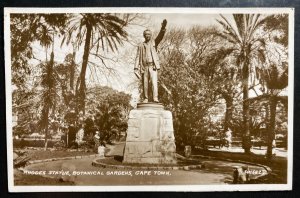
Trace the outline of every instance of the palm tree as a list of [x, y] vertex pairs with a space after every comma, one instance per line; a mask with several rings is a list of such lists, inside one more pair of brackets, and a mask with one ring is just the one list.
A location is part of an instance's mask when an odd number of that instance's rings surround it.
[[286, 62], [283, 62], [280, 68], [278, 65], [272, 64], [269, 68], [264, 71], [263, 79], [268, 90], [267, 97], [268, 95], [269, 101], [270, 116], [269, 120], [268, 127], [267, 156], [270, 160], [272, 157], [272, 144], [275, 137], [276, 114], [276, 109], [278, 101], [283, 97], [278, 96], [280, 95], [279, 94], [282, 90], [288, 86], [288, 66]]
[[48, 49], [53, 41], [52, 39], [52, 35], [53, 31], [51, 27], [50, 27], [46, 24], [40, 23], [40, 27], [37, 28], [36, 35], [35, 35], [37, 40], [38, 40], [41, 46], [45, 48], [46, 56], [46, 63], [48, 60]]
[[[35, 35], [37, 40], [39, 41], [41, 46], [45, 47], [46, 51], [46, 62], [39, 65], [42, 67], [42, 72], [41, 85], [44, 91], [41, 98], [42, 104], [42, 111], [40, 123], [40, 127], [45, 131], [45, 150], [47, 150], [48, 141], [49, 115], [51, 109], [54, 112], [57, 95], [56, 90], [56, 79], [54, 69], [54, 39], [59, 30], [64, 27], [67, 16], [64, 14], [44, 14], [46, 15], [40, 14], [42, 15], [36, 15], [39, 21], [37, 24], [37, 31]], [[52, 43], [52, 51], [50, 57], [50, 61], [47, 60], [47, 50]]]
[[[281, 58], [277, 63], [271, 63], [271, 66], [260, 73], [262, 73], [261, 82], [263, 86], [266, 85], [267, 91], [267, 96], [269, 96], [269, 102], [270, 116], [268, 130], [268, 143], [267, 156], [270, 160], [272, 157], [272, 143], [275, 137], [276, 113], [276, 109], [278, 101], [281, 100], [285, 104], [287, 101], [282, 100], [283, 97], [279, 96], [280, 91], [288, 86], [288, 63], [284, 62], [280, 63]], [[286, 52], [287, 52], [288, 42], [288, 14], [278, 14], [276, 15], [271, 15], [266, 18], [265, 30], [269, 31], [278, 30], [283, 33], [279, 36], [275, 34], [271, 39], [275, 42], [283, 46]]]
[[242, 78], [243, 100], [243, 121], [244, 131], [243, 142], [243, 146], [245, 153], [250, 153], [251, 143], [249, 125], [250, 114], [249, 113], [249, 78], [250, 72], [253, 68], [255, 59], [259, 63], [265, 63], [265, 56], [264, 52], [266, 43], [262, 35], [257, 34], [262, 26], [264, 25], [265, 19], [258, 14], [233, 14], [233, 22], [229, 22], [225, 17], [221, 15], [222, 20], [217, 20], [222, 27], [223, 27], [223, 31], [218, 35], [227, 40], [231, 45], [232, 51], [236, 61], [236, 64], [239, 68]]
[[42, 85], [44, 90], [42, 96], [42, 106], [43, 106], [40, 123], [40, 127], [45, 130], [45, 150], [47, 150], [48, 140], [49, 116], [50, 110], [53, 109], [55, 103], [56, 93], [56, 83], [53, 70], [54, 62], [54, 54], [52, 50], [50, 57], [50, 61], [43, 64], [42, 63], [42, 68], [43, 72], [41, 85]]
[[48, 139], [49, 133], [48, 135], [49, 121], [49, 113], [53, 105], [53, 91], [55, 81], [54, 80], [52, 74], [53, 74], [54, 54], [53, 49], [50, 57], [50, 61], [48, 61], [47, 54], [48, 49], [50, 46], [54, 41], [54, 32], [52, 28], [47, 23], [43, 22], [42, 21], [42, 16], [38, 15], [37, 16], [39, 20], [37, 24], [37, 30], [35, 35], [36, 39], [37, 40], [38, 40], [41, 46], [45, 48], [46, 54], [46, 58], [44, 63], [38, 65], [42, 68], [41, 85], [43, 87], [43, 91], [41, 99], [41, 103], [42, 109], [40, 121], [39, 125], [42, 130], [44, 130], [45, 136], [45, 145], [44, 147], [46, 151], [47, 149], [48, 143]]
[[30, 74], [31, 70], [27, 60], [34, 57], [31, 44], [36, 41], [40, 43], [41, 46], [45, 48], [46, 52], [46, 60], [39, 65], [42, 70], [41, 82], [40, 84], [43, 89], [42, 97], [40, 98], [42, 109], [42, 113], [40, 121], [40, 127], [45, 133], [45, 149], [47, 148], [48, 132], [48, 125], [49, 113], [53, 107], [55, 96], [53, 91], [55, 82], [53, 77], [54, 57], [54, 52], [53, 47], [49, 62], [47, 59], [47, 51], [51, 45], [54, 46], [54, 37], [64, 26], [67, 18], [67, 14], [17, 14], [12, 16], [12, 26], [11, 24], [12, 32], [12, 67], [15, 72], [13, 76], [17, 75], [18, 80], [15, 76], [12, 81], [21, 87], [25, 87], [25, 77]]
[[76, 95], [78, 99], [78, 107], [77, 111], [82, 111], [84, 114], [85, 112], [86, 82], [85, 81], [86, 72], [89, 60], [90, 50], [94, 47], [96, 47], [96, 53], [97, 55], [100, 46], [104, 51], [105, 49], [114, 51], [118, 49], [118, 44], [122, 44], [123, 40], [127, 38], [127, 33], [124, 29], [128, 22], [117, 15], [106, 13], [96, 13], [92, 14], [85, 14], [73, 15], [67, 24], [69, 28], [65, 34], [62, 44], [65, 43], [69, 44], [72, 39], [74, 33], [76, 39], [77, 47], [81, 46], [84, 41], [84, 51], [82, 61], [82, 65], [80, 74], [79, 79], [79, 84], [76, 88]]

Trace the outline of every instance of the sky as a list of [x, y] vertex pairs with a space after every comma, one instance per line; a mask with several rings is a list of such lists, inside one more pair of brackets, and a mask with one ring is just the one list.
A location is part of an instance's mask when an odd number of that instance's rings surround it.
[[218, 19], [220, 16], [216, 14], [187, 14], [181, 13], [183, 14], [165, 13], [158, 14], [154, 13], [156, 14], [149, 14], [151, 18], [154, 22], [152, 23], [161, 23], [164, 18], [168, 21], [168, 26], [174, 27], [189, 28], [196, 25], [207, 26], [214, 25], [218, 25], [216, 19]]

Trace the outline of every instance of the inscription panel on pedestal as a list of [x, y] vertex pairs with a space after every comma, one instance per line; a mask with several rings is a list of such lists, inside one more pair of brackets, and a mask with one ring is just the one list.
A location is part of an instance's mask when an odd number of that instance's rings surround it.
[[122, 162], [129, 163], [171, 163], [176, 163], [176, 154], [175, 156], [176, 148], [173, 127], [172, 115], [171, 112], [163, 110], [143, 109], [138, 110], [131, 110], [128, 123], [128, 128], [125, 148], [124, 151], [124, 161]]
[[155, 139], [159, 139], [160, 137], [160, 136], [161, 116], [156, 114], [146, 113], [144, 113], [142, 118], [141, 119], [140, 132], [141, 130], [140, 136], [140, 140], [146, 141], [150, 141]]

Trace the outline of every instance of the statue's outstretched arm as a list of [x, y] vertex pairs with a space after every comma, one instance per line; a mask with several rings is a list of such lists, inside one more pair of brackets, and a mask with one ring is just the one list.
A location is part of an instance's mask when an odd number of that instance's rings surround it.
[[159, 43], [160, 43], [164, 36], [166, 31], [166, 28], [165, 28], [167, 24], [167, 20], [165, 18], [162, 23], [162, 25], [159, 33], [155, 40], [155, 45], [156, 49]]

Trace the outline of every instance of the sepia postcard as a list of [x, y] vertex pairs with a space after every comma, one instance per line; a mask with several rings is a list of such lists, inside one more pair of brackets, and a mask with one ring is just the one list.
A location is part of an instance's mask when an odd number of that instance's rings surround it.
[[8, 8], [4, 9], [5, 66], [8, 185], [10, 192], [117, 191], [252, 191], [292, 190], [293, 156], [294, 39], [294, 8], [122, 8]]

